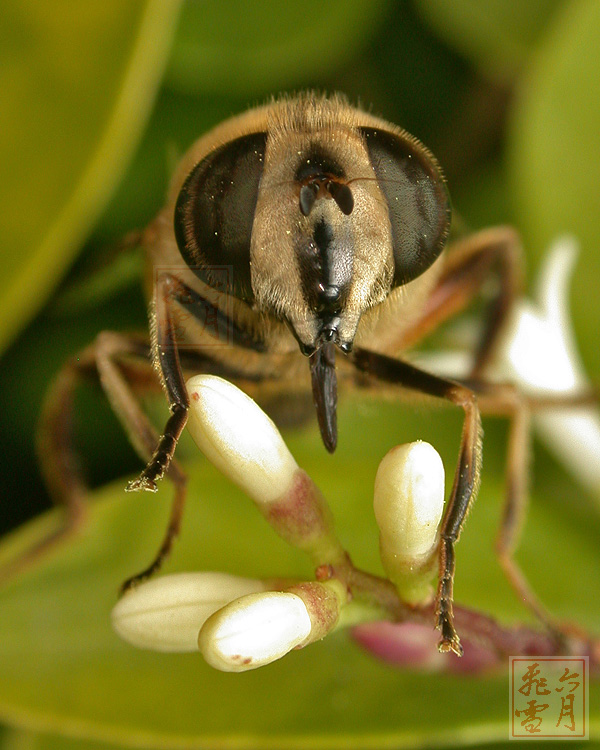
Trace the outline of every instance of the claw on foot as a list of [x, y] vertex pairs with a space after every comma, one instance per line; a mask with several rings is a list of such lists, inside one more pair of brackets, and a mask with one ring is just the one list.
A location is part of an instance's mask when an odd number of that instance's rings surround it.
[[462, 657], [464, 653], [463, 648], [457, 635], [455, 637], [451, 639], [447, 639], [443, 638], [438, 645], [438, 649], [440, 653], [447, 653], [451, 651], [458, 657]]
[[155, 482], [142, 475], [138, 478], [129, 482], [124, 490], [127, 492], [140, 491], [144, 491], [157, 492], [158, 488]]
[[464, 651], [457, 633], [449, 619], [442, 615], [438, 620], [436, 627], [441, 633], [442, 638], [438, 644], [438, 648], [439, 652], [444, 653], [452, 652], [459, 657], [463, 656]]

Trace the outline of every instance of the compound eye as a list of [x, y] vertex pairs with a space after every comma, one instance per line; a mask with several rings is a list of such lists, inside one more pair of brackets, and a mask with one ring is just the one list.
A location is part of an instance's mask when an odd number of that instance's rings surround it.
[[[242, 300], [251, 302], [253, 298], [251, 279], [250, 250], [254, 218], [264, 161], [267, 133], [254, 133], [230, 141], [210, 153], [192, 169], [181, 190], [176, 203], [174, 224], [176, 241], [184, 260], [201, 280], [215, 288], [222, 288], [224, 276], [229, 280], [229, 293]], [[228, 267], [230, 271], [224, 275], [224, 267]]]
[[451, 210], [449, 198], [442, 173], [435, 159], [418, 140], [407, 134], [398, 134], [374, 128], [361, 128], [368, 154], [382, 192], [386, 200], [390, 219], [395, 269], [393, 286], [398, 286], [413, 280], [430, 267], [442, 251], [449, 231]]

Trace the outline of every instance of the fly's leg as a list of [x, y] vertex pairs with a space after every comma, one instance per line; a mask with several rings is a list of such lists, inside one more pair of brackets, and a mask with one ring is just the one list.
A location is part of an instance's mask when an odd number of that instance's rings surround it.
[[154, 299], [154, 333], [153, 350], [155, 366], [159, 374], [169, 402], [170, 415], [162, 435], [154, 444], [154, 450], [145, 468], [137, 479], [130, 482], [127, 487], [127, 491], [135, 491], [144, 490], [157, 492], [156, 482], [164, 476], [172, 460], [177, 443], [187, 421], [187, 413], [189, 406], [189, 400], [180, 363], [170, 303], [172, 296], [172, 277], [166, 274], [159, 277], [156, 285]]
[[[97, 355], [97, 367], [102, 385], [116, 414], [120, 419], [134, 447], [142, 459], [148, 462], [156, 445], [160, 443], [159, 435], [143, 411], [118, 363], [119, 356], [123, 356], [124, 352], [120, 350], [123, 340], [121, 336], [107, 333], [101, 335]], [[141, 572], [125, 581], [122, 587], [123, 591], [157, 572], [168, 555], [179, 532], [186, 498], [187, 477], [177, 462], [171, 462], [167, 471], [168, 475], [174, 486], [174, 493], [168, 525], [161, 545], [150, 565]], [[149, 366], [149, 359], [146, 355], [146, 361]]]
[[[136, 395], [143, 391], [158, 390], [159, 385], [150, 364], [150, 347], [142, 337], [103, 331], [95, 342], [65, 364], [54, 381], [45, 400], [38, 429], [37, 444], [41, 467], [50, 493], [55, 502], [66, 506], [66, 517], [63, 524], [53, 533], [28, 550], [2, 571], [0, 577], [7, 578], [13, 576], [79, 530], [85, 521], [88, 488], [80, 464], [73, 436], [73, 397], [80, 383], [86, 380], [92, 380], [100, 383], [127, 432], [132, 443], [143, 460], [147, 460], [158, 438], [157, 433], [141, 409]], [[169, 476], [174, 481], [176, 489], [170, 526], [177, 525], [185, 495], [185, 476], [178, 466], [174, 464]]]
[[453, 622], [453, 586], [455, 570], [455, 546], [468, 511], [477, 494], [480, 478], [482, 433], [479, 409], [475, 393], [465, 386], [430, 374], [404, 362], [364, 349], [357, 349], [352, 359], [358, 370], [375, 379], [447, 400], [463, 409], [464, 419], [458, 461], [453, 486], [442, 522], [439, 546], [439, 579], [436, 597], [436, 626], [441, 632], [440, 651], [451, 651], [462, 656], [462, 647]]
[[[155, 316], [153, 349], [155, 366], [158, 371], [165, 391], [169, 400], [171, 415], [146, 467], [137, 479], [128, 484], [128, 491], [148, 490], [153, 492], [157, 490], [156, 482], [160, 480], [169, 467], [178, 441], [187, 421], [189, 400], [182, 372], [172, 313], [172, 305], [179, 305], [193, 315], [202, 317], [209, 301], [169, 273], [162, 273], [158, 278], [155, 289], [154, 316]], [[264, 342], [252, 340], [224, 311], [216, 310], [219, 323], [217, 329], [219, 337], [226, 336], [229, 343], [256, 351], [264, 351]]]
[[507, 448], [505, 496], [500, 526], [497, 533], [495, 546], [499, 561], [509, 581], [519, 597], [534, 613], [541, 621], [546, 623], [551, 630], [556, 631], [550, 617], [533, 592], [514, 557], [527, 513], [528, 503], [528, 484], [531, 442], [531, 414], [526, 405], [522, 404], [520, 408], [516, 408], [511, 419]]
[[[100, 381], [115, 413], [120, 420], [138, 454], [144, 461], [148, 461], [159, 439], [158, 433], [143, 411], [133, 390], [146, 384], [158, 390], [158, 382], [150, 366], [149, 348], [147, 344], [142, 348], [139, 342], [111, 332], [106, 332], [99, 335], [94, 350], [95, 363]], [[157, 571], [171, 550], [173, 542], [179, 531], [186, 495], [187, 478], [179, 465], [174, 462], [169, 468], [168, 475], [174, 486], [174, 492], [169, 521], [164, 538], [152, 563], [142, 572], [125, 582], [123, 589], [150, 576]], [[126, 357], [135, 355], [143, 364], [143, 368], [136, 371], [129, 369], [127, 378], [124, 373]]]
[[481, 439], [480, 406], [483, 413], [509, 417], [510, 424], [504, 509], [496, 543], [500, 563], [516, 593], [547, 628], [558, 643], [571, 634], [585, 639], [586, 635], [571, 625], [557, 622], [548, 612], [535, 595], [514, 557], [527, 508], [527, 486], [531, 412], [538, 410], [597, 404], [599, 398], [595, 392], [543, 398], [525, 397], [512, 386], [479, 382], [473, 385], [473, 390], [467, 386], [426, 373], [404, 362], [359, 348], [354, 355], [354, 363], [358, 369], [375, 379], [445, 399], [463, 408], [465, 414], [458, 462], [452, 490], [441, 525], [439, 553], [439, 579], [436, 600], [437, 625], [442, 635], [440, 650], [461, 654], [462, 650], [453, 622], [454, 545], [458, 540], [465, 518], [478, 490], [481, 462]]
[[498, 339], [513, 303], [522, 288], [522, 251], [518, 233], [511, 227], [504, 226], [484, 230], [455, 243], [448, 249], [444, 269], [428, 300], [422, 315], [397, 343], [399, 351], [420, 341], [444, 322], [464, 309], [483, 289], [485, 284], [492, 278], [496, 278], [497, 286], [492, 295], [485, 318], [484, 327], [475, 351], [471, 375], [474, 380], [480, 378], [487, 364], [493, 356]]
[[558, 621], [539, 600], [515, 558], [522, 529], [527, 515], [529, 466], [531, 449], [531, 418], [533, 412], [546, 409], [596, 405], [599, 400], [595, 392], [540, 398], [527, 397], [519, 393], [513, 386], [500, 384], [485, 384], [480, 387], [479, 401], [483, 413], [504, 416], [510, 420], [506, 467], [506, 486], [502, 516], [495, 543], [499, 562], [508, 580], [519, 598], [545, 626], [558, 643], [574, 631], [573, 626]]

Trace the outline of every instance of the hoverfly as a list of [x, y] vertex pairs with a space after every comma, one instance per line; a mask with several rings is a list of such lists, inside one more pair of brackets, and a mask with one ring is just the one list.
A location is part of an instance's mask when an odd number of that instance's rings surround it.
[[[478, 488], [481, 458], [480, 404], [509, 416], [514, 426], [509, 453], [510, 491], [499, 545], [501, 560], [519, 591], [527, 591], [511, 556], [526, 463], [519, 401], [485, 382], [484, 373], [520, 282], [518, 235], [507, 226], [480, 232], [445, 249], [451, 222], [450, 202], [442, 169], [425, 146], [401, 128], [350, 106], [342, 96], [324, 97], [309, 93], [280, 99], [230, 119], [199, 139], [182, 159], [172, 182], [166, 206], [140, 236], [152, 282], [150, 309], [151, 339], [106, 332], [63, 368], [50, 394], [42, 421], [46, 474], [54, 494], [67, 499], [76, 518], [86, 487], [76, 467], [68, 422], [73, 389], [81, 375], [96, 374], [146, 466], [128, 490], [154, 490], [165, 473], [175, 484], [173, 508], [164, 540], [151, 566], [124, 584], [128, 586], [156, 572], [169, 551], [180, 526], [187, 478], [173, 456], [187, 419], [188, 401], [183, 371], [217, 373], [244, 387], [284, 394], [304, 389], [312, 394], [324, 446], [333, 452], [337, 438], [336, 411], [338, 379], [367, 388], [402, 388], [447, 400], [465, 412], [456, 474], [440, 531], [436, 623], [441, 633], [440, 649], [462, 652], [453, 621], [454, 547]], [[433, 375], [405, 361], [401, 354], [463, 308], [480, 292], [491, 273], [498, 278], [469, 378], [460, 382]], [[148, 385], [152, 361], [170, 405], [170, 416], [160, 436], [137, 403], [136, 390]], [[207, 305], [215, 312], [214, 327], [204, 325]]]

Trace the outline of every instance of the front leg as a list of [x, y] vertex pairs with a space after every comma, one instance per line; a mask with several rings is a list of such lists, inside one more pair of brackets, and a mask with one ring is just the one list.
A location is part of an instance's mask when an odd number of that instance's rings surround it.
[[355, 367], [372, 378], [450, 401], [463, 409], [465, 414], [458, 461], [452, 490], [442, 522], [439, 546], [439, 580], [436, 598], [436, 627], [441, 631], [440, 651], [451, 651], [460, 656], [463, 652], [453, 621], [453, 587], [455, 567], [455, 556], [454, 547], [471, 504], [478, 493], [481, 465], [482, 432], [480, 414], [475, 394], [465, 386], [428, 373], [409, 364], [365, 349], [357, 349], [352, 358]]
[[156, 481], [163, 477], [171, 462], [178, 441], [187, 421], [187, 414], [189, 406], [189, 400], [180, 363], [172, 315], [170, 308], [171, 301], [176, 299], [175, 293], [180, 283], [169, 274], [164, 274], [159, 277], [155, 286], [154, 305], [153, 345], [154, 361], [169, 401], [169, 406], [171, 413], [163, 432], [149, 462], [139, 477], [128, 484], [127, 491], [147, 490], [157, 492]]
[[[177, 304], [196, 317], [203, 319], [207, 306], [214, 307], [206, 298], [169, 273], [161, 273], [155, 285], [154, 306], [153, 347], [154, 361], [169, 401], [171, 415], [151, 459], [139, 477], [128, 484], [127, 491], [147, 490], [155, 492], [157, 488], [156, 482], [162, 478], [170, 464], [178, 441], [187, 421], [189, 401], [182, 372], [176, 337], [172, 305]], [[253, 337], [241, 328], [223, 311], [216, 309], [217, 324], [216, 335], [227, 337], [226, 343], [259, 352], [264, 351], [264, 342]]]

